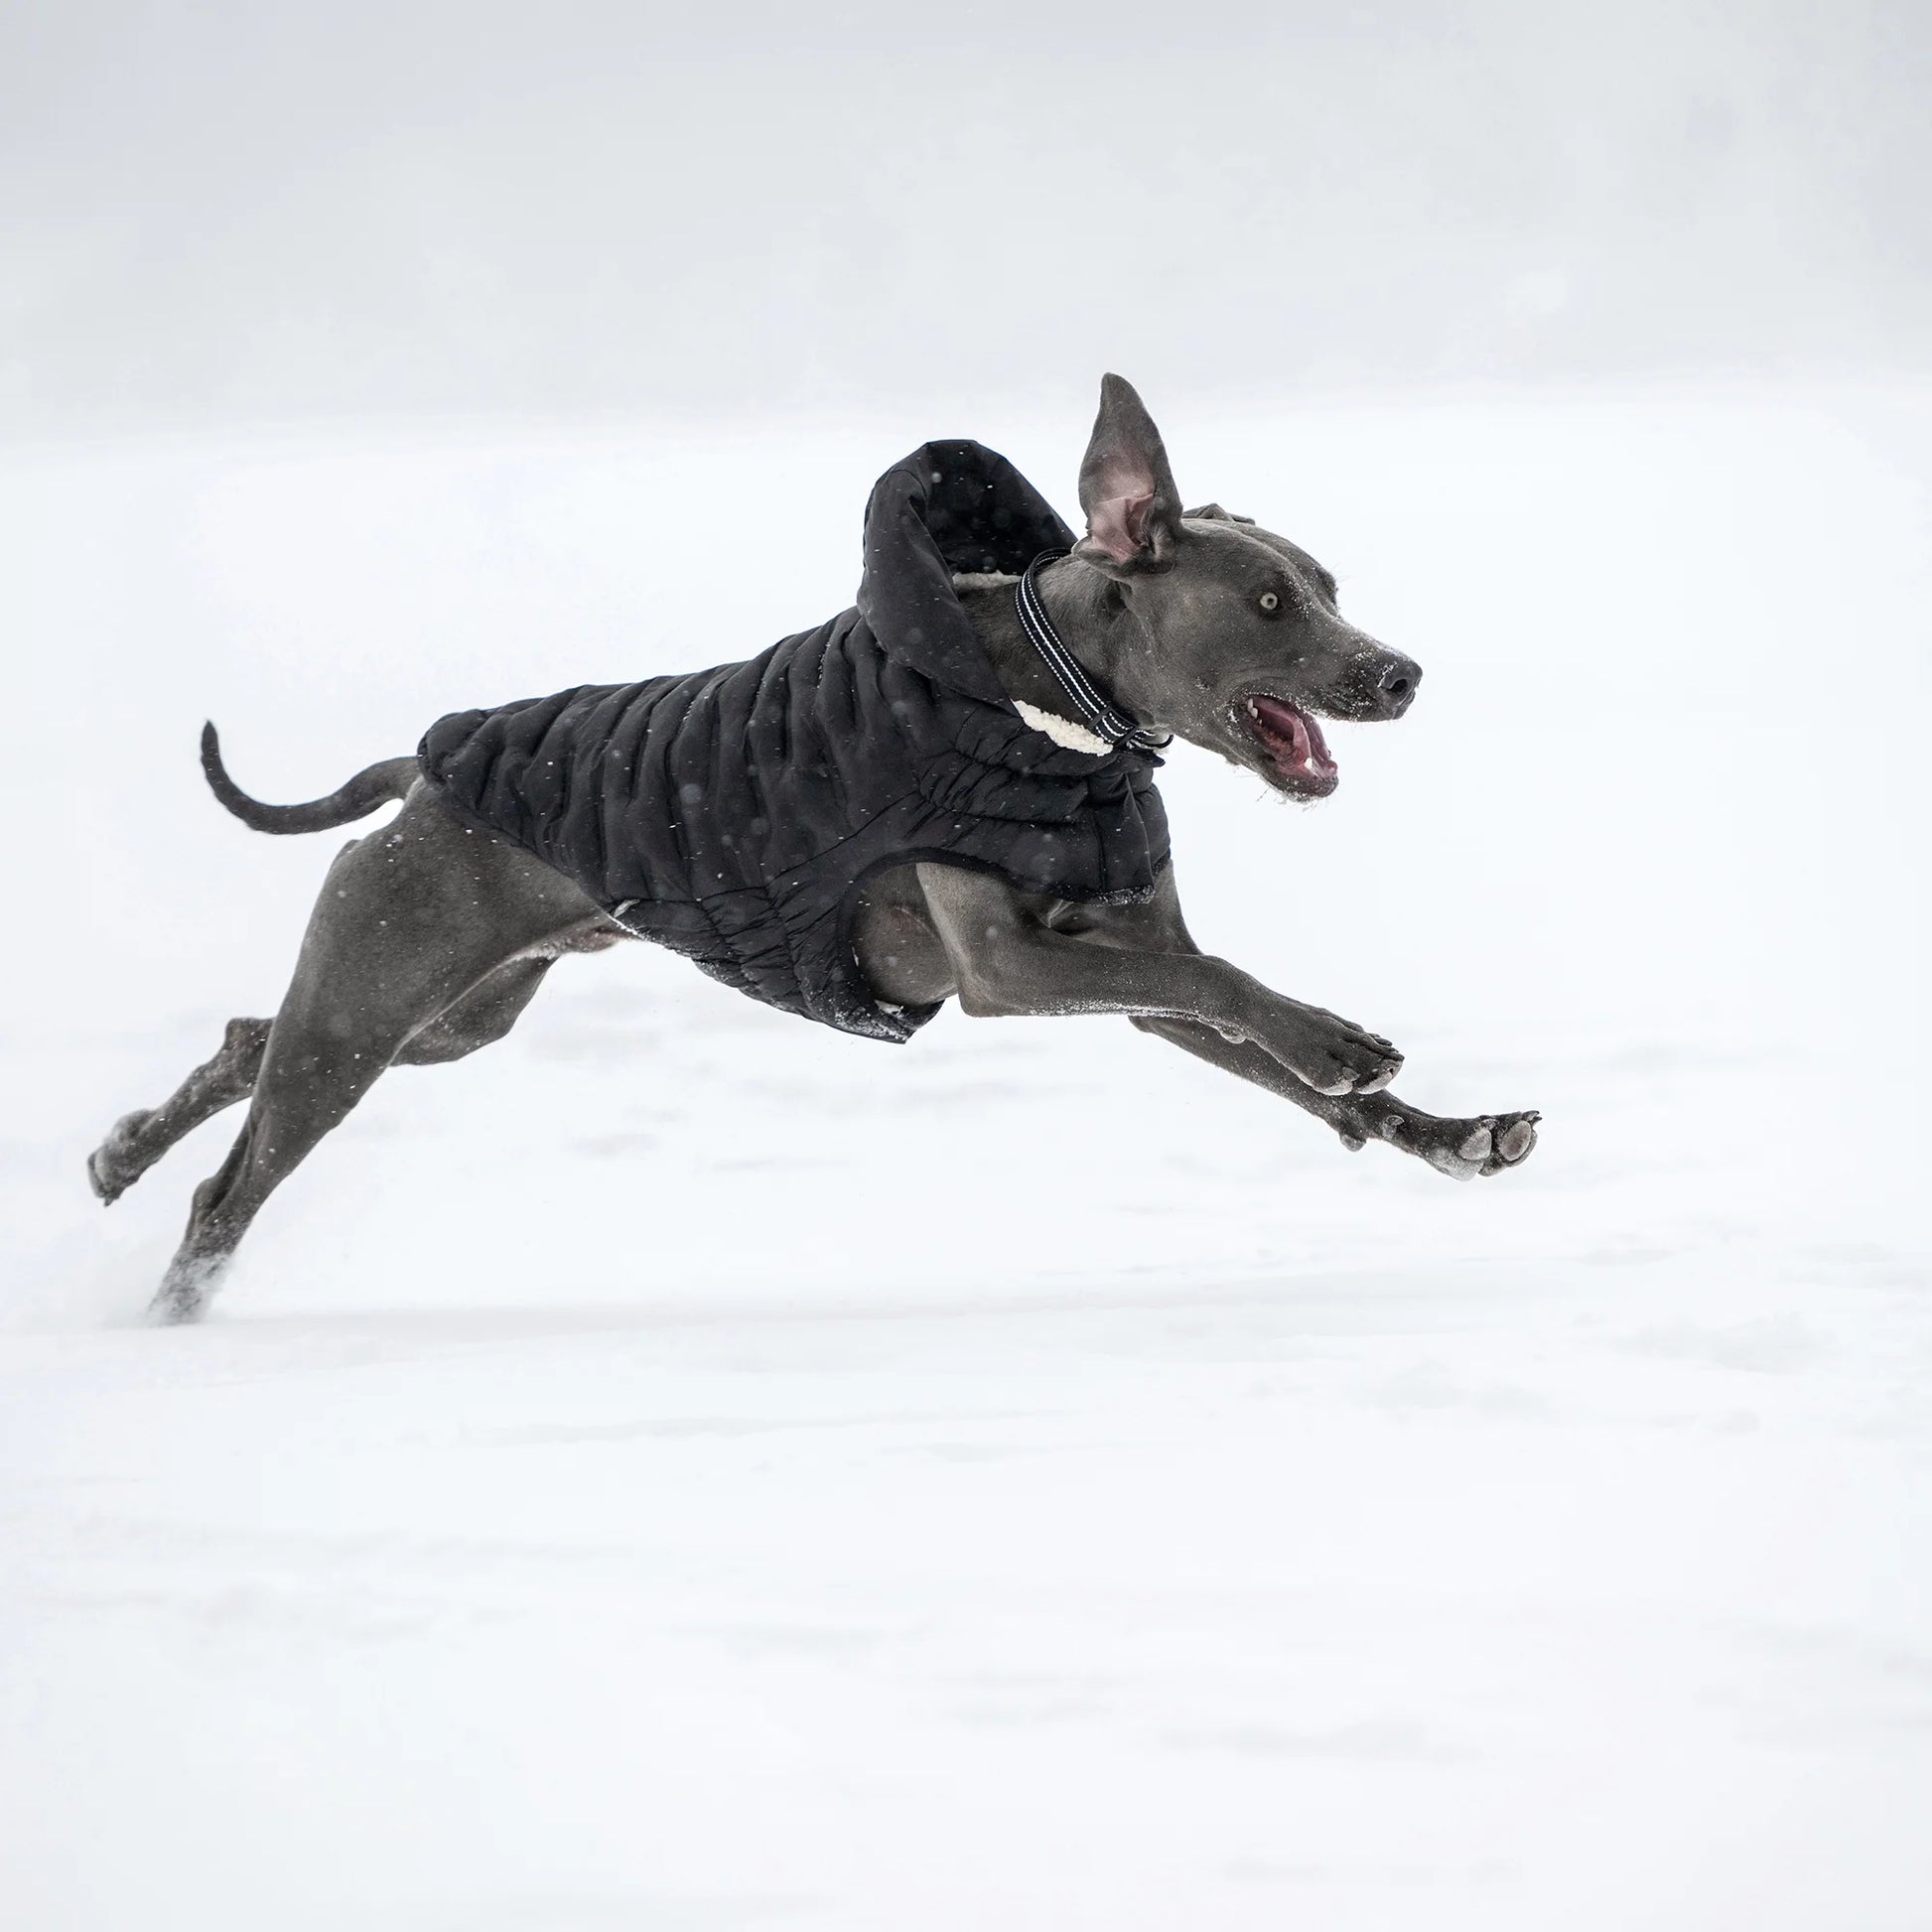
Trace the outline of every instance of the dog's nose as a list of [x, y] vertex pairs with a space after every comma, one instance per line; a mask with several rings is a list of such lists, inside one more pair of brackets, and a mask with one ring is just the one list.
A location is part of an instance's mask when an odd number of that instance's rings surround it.
[[1407, 658], [1392, 654], [1377, 682], [1376, 695], [1381, 715], [1388, 719], [1398, 718], [1404, 714], [1413, 700], [1422, 674], [1419, 666]]

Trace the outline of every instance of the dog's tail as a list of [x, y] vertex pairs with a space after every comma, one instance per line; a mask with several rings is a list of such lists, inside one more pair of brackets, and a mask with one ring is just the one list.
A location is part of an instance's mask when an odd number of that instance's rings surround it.
[[326, 797], [300, 804], [284, 805], [267, 804], [250, 797], [235, 784], [222, 762], [216, 730], [211, 722], [205, 724], [201, 745], [202, 764], [209, 786], [226, 809], [256, 831], [278, 834], [300, 834], [332, 829], [363, 817], [381, 805], [404, 797], [421, 772], [415, 757], [392, 759], [368, 766]]

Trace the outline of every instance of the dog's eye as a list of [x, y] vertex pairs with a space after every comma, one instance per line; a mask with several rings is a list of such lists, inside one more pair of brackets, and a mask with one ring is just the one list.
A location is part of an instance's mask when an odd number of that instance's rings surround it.
[[1280, 608], [1281, 600], [1278, 594], [1272, 590], [1262, 593], [1259, 599], [1259, 605], [1262, 611], [1269, 613], [1274, 613]]

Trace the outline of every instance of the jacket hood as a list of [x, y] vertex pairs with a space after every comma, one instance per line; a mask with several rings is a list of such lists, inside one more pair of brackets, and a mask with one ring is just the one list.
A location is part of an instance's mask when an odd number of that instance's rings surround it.
[[954, 573], [1021, 573], [1044, 549], [1071, 549], [1074, 535], [1040, 494], [1004, 457], [974, 441], [943, 441], [924, 444], [886, 472], [872, 490], [866, 513], [863, 574], [856, 607], [886, 653], [938, 684], [989, 703], [1010, 707], [1010, 701], [951, 584]]

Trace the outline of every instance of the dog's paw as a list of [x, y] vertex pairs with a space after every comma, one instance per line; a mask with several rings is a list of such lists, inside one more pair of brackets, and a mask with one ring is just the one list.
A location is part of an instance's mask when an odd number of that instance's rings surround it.
[[1425, 1117], [1390, 1115], [1382, 1124], [1383, 1137], [1452, 1178], [1465, 1179], [1494, 1174], [1521, 1164], [1536, 1146], [1539, 1112], [1527, 1111], [1463, 1120], [1444, 1120]]
[[156, 1296], [149, 1304], [144, 1318], [146, 1325], [160, 1327], [188, 1325], [200, 1321], [206, 1308], [206, 1298], [198, 1295], [165, 1293]]
[[145, 1172], [149, 1162], [141, 1157], [139, 1145], [141, 1134], [151, 1117], [148, 1111], [138, 1111], [122, 1117], [87, 1159], [86, 1167], [90, 1187], [103, 1204], [112, 1204]]
[[1376, 1093], [1389, 1086], [1401, 1069], [1405, 1057], [1388, 1039], [1320, 1009], [1305, 1008], [1297, 1016], [1292, 1035], [1284, 1040], [1278, 1056], [1303, 1081], [1326, 1097]]
[[198, 1322], [205, 1313], [211, 1296], [218, 1263], [182, 1263], [178, 1260], [173, 1263], [147, 1308], [144, 1319], [149, 1326], [175, 1326]]

